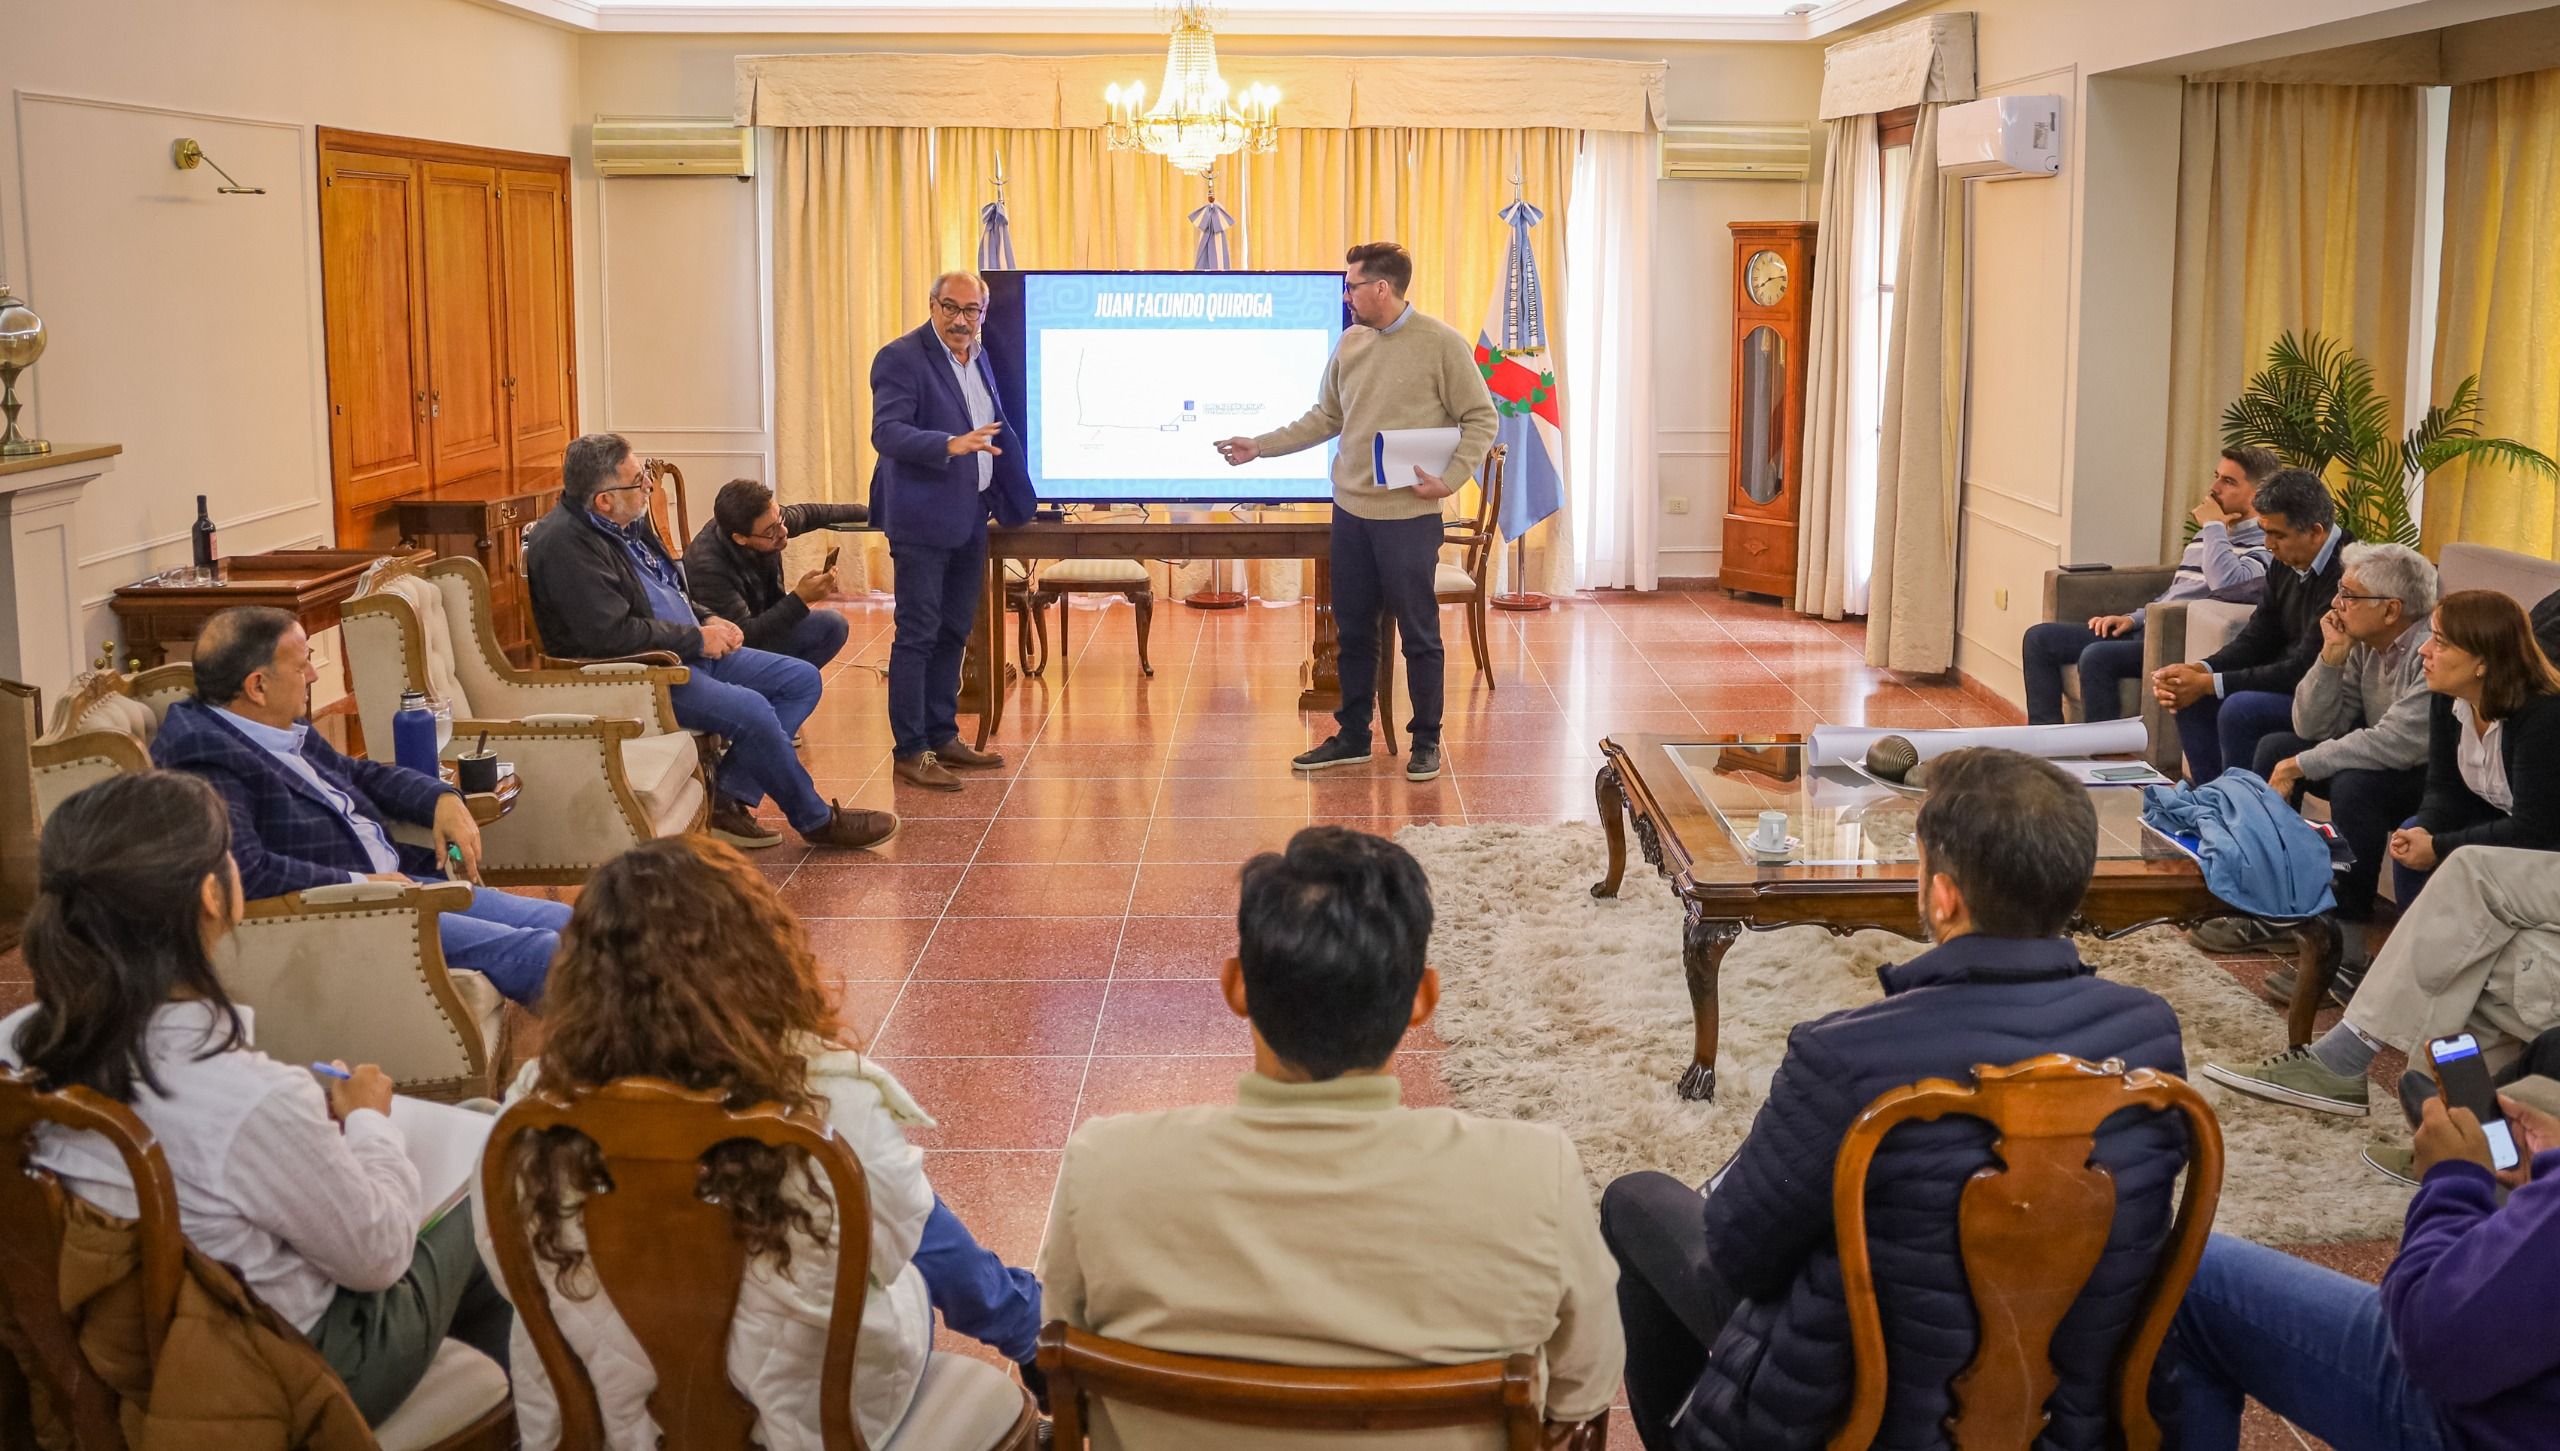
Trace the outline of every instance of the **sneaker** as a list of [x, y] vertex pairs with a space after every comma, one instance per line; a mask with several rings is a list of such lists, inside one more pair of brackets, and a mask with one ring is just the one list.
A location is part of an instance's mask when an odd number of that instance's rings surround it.
[[720, 796], [715, 793], [707, 824], [709, 834], [730, 845], [744, 849], [762, 849], [777, 846], [782, 840], [781, 833], [757, 820], [748, 806], [731, 798]]
[[2417, 1187], [2420, 1183], [2414, 1161], [2414, 1149], [2407, 1146], [2377, 1146], [2365, 1150], [2361, 1156], [2365, 1164], [2381, 1175], [2412, 1187]]
[[2251, 1066], [2234, 1068], [2211, 1062], [2202, 1069], [2204, 1078], [2256, 1098], [2351, 1117], [2368, 1115], [2370, 1080], [2363, 1076], [2348, 1077], [2331, 1072], [2304, 1045]]
[[1338, 734], [1292, 759], [1293, 768], [1300, 771], [1314, 771], [1369, 762], [1372, 758], [1371, 746], [1365, 740], [1355, 744]]
[[1442, 772], [1441, 749], [1437, 742], [1416, 742], [1411, 745], [1405, 772], [1408, 782], [1426, 782], [1434, 779]]
[[830, 817], [822, 827], [800, 833], [810, 845], [860, 850], [880, 846], [896, 835], [903, 825], [896, 815], [889, 812], [847, 807], [830, 801]]
[[2191, 941], [2202, 951], [2220, 954], [2255, 954], [2291, 941], [2291, 934], [2252, 916], [2229, 916], [2204, 923], [2191, 932]]
[[1005, 759], [1000, 753], [977, 750], [956, 736], [934, 749], [931, 756], [943, 767], [951, 769], [991, 769], [1003, 767]]
[[924, 789], [951, 792], [964, 790], [964, 783], [941, 765], [935, 753], [928, 751], [912, 757], [895, 758], [892, 772], [898, 781]]

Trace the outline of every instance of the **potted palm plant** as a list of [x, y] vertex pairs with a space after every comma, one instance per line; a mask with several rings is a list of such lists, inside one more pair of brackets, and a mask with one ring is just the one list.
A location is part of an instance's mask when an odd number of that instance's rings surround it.
[[2478, 434], [2482, 406], [2476, 375], [2462, 379], [2446, 402], [2431, 407], [2404, 436], [2392, 436], [2390, 402], [2377, 387], [2371, 366], [2349, 347], [2315, 332], [2298, 337], [2287, 331], [2271, 348], [2267, 362], [2223, 414], [2224, 443], [2268, 447], [2290, 464], [2321, 474], [2338, 493], [2342, 520], [2356, 539], [2419, 546], [2419, 526], [2412, 507], [2413, 494], [2435, 470], [2457, 459], [2488, 460], [2547, 476], [2560, 475], [2560, 464], [2523, 442]]

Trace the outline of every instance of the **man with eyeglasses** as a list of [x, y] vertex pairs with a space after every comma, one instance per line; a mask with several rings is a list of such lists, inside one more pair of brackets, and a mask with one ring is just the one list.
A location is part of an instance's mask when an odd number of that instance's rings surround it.
[[[1214, 446], [1232, 467], [1341, 440], [1332, 467], [1334, 498], [1330, 534], [1330, 574], [1341, 687], [1336, 733], [1291, 763], [1303, 773], [1371, 761], [1379, 613], [1393, 612], [1400, 632], [1412, 703], [1406, 778], [1419, 783], [1440, 773], [1444, 664], [1435, 576], [1444, 534], [1439, 504], [1476, 474], [1495, 438], [1499, 417], [1468, 338], [1405, 301], [1414, 266], [1405, 249], [1390, 241], [1354, 246], [1346, 254], [1342, 294], [1357, 326], [1346, 330], [1324, 372], [1316, 404], [1296, 421], [1268, 434], [1222, 440]], [[1457, 427], [1461, 440], [1440, 478], [1416, 466], [1410, 479], [1376, 479], [1373, 442], [1380, 431]]]
[[984, 281], [972, 272], [950, 272], [937, 279], [928, 295], [929, 321], [880, 349], [872, 364], [873, 444], [879, 458], [871, 483], [871, 516], [889, 540], [894, 568], [894, 629], [886, 686], [897, 781], [923, 789], [958, 792], [964, 785], [953, 769], [992, 769], [1004, 764], [1001, 754], [977, 750], [958, 736], [956, 703], [966, 644], [983, 592], [990, 518], [1011, 528], [1029, 522], [1037, 503], [1020, 434], [1002, 413], [981, 342], [988, 296]]
[[749, 647], [795, 657], [823, 670], [841, 651], [849, 635], [844, 615], [816, 607], [836, 593], [840, 584], [834, 568], [809, 570], [786, 589], [781, 555], [788, 540], [811, 531], [866, 522], [868, 515], [863, 505], [818, 503], [778, 505], [771, 489], [757, 480], [740, 478], [723, 486], [715, 500], [713, 515], [688, 546], [684, 561], [688, 591], [696, 605], [739, 626]]
[[687, 598], [684, 575], [649, 519], [652, 484], [624, 438], [600, 433], [576, 439], [565, 452], [560, 503], [527, 535], [525, 565], [535, 622], [545, 653], [566, 658], [605, 659], [668, 651], [688, 666], [691, 677], [668, 692], [678, 725], [727, 741], [713, 784], [709, 832], [742, 849], [776, 846], [781, 835], [754, 819], [754, 807], [770, 795], [792, 828], [812, 846], [864, 849], [895, 836], [900, 822], [892, 813], [839, 806], [820, 796], [791, 742], [821, 697], [819, 670], [803, 660], [747, 646], [741, 627]]

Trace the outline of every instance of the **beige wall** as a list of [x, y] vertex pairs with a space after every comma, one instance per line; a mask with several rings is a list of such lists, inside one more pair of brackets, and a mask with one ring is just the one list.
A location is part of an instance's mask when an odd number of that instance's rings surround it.
[[[685, 467], [699, 519], [711, 488], [732, 475], [771, 479], [771, 438], [766, 429], [770, 352], [764, 309], [743, 305], [763, 292], [766, 245], [758, 239], [762, 189], [722, 180], [600, 181], [581, 157], [577, 214], [582, 256], [601, 276], [580, 278], [581, 296], [605, 300], [589, 320], [589, 416]], [[1727, 469], [1731, 313], [1727, 221], [1810, 217], [1819, 180], [1803, 183], [1661, 183], [1656, 234], [1659, 478], [1666, 511], [1658, 530], [1661, 572], [1673, 576], [1713, 575]], [[732, 62], [736, 54], [862, 48], [931, 51], [931, 37], [593, 36], [584, 41], [582, 105], [589, 118], [727, 115], [732, 102]], [[1431, 42], [1437, 52], [1570, 54], [1668, 61], [1667, 102], [1677, 121], [1802, 121], [1811, 117], [1820, 81], [1816, 46], [1449, 41]], [[1220, 43], [1229, 72], [1245, 77], [1255, 54], [1405, 52], [1417, 43], [1246, 37]], [[1160, 51], [1159, 34], [1124, 37], [969, 37], [965, 49], [1020, 54]], [[1686, 515], [1667, 514], [1673, 497], [1687, 501]]]
[[[79, 592], [88, 651], [115, 632], [104, 602], [114, 586], [185, 560], [195, 494], [207, 493], [226, 554], [328, 542], [331, 526], [313, 127], [324, 125], [565, 154], [578, 112], [575, 36], [461, 0], [82, 0], [11, 5], [0, 66], [11, 104], [0, 115], [0, 270], [48, 321], [49, 351], [23, 384], [31, 428], [61, 442], [119, 441], [126, 453], [82, 501]], [[176, 171], [169, 146], [188, 135], [259, 196], [218, 196], [212, 170]]]

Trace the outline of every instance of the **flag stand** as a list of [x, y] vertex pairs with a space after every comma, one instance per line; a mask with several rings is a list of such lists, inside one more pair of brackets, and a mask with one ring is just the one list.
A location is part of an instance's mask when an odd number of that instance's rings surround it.
[[[1235, 218], [1219, 205], [1215, 192], [1214, 171], [1201, 174], [1207, 190], [1204, 205], [1187, 216], [1198, 232], [1194, 271], [1227, 271], [1234, 266], [1228, 235]], [[1224, 559], [1213, 560], [1209, 586], [1183, 597], [1183, 603], [1192, 608], [1208, 611], [1240, 609], [1248, 599], [1247, 593], [1226, 588]]]
[[1192, 608], [1204, 610], [1225, 610], [1241, 608], [1248, 600], [1243, 592], [1225, 589], [1224, 571], [1226, 560], [1212, 560], [1212, 573], [1209, 586], [1184, 597], [1183, 603]]
[[1512, 555], [1510, 577], [1515, 589], [1491, 596], [1488, 602], [1495, 609], [1511, 612], [1537, 612], [1549, 609], [1553, 603], [1552, 598], [1544, 593], [1516, 589], [1524, 569], [1524, 539], [1514, 539], [1512, 543]]

